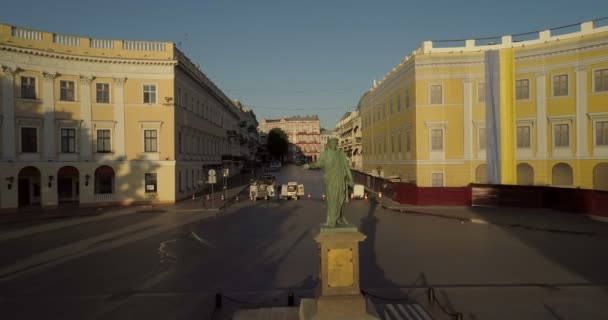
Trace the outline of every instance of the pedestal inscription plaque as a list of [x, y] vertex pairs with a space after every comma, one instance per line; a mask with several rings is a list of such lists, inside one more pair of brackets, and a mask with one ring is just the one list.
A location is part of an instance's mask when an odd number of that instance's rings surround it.
[[350, 287], [354, 285], [353, 250], [349, 248], [347, 249], [328, 249], [328, 287]]

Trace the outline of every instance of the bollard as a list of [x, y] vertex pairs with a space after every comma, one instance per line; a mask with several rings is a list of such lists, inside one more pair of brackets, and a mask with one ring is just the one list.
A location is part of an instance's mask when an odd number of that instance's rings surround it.
[[192, 200], [195, 200], [196, 198], [195, 194], [192, 195]]
[[379, 192], [378, 197], [381, 198], [382, 198], [382, 192]]
[[322, 195], [322, 200], [325, 200], [326, 199], [326, 195], [324, 192]]
[[351, 199], [354, 199], [354, 193], [351, 193]]
[[221, 309], [222, 307], [222, 295], [219, 293], [218, 292], [215, 296], [215, 308], [217, 309]]
[[236, 200], [238, 203], [239, 199], [238, 194], [235, 198], [235, 202]]
[[206, 200], [210, 200], [210, 195], [206, 195]]
[[223, 202], [224, 199], [224, 195], [221, 195], [221, 199]]
[[364, 198], [366, 200], [368, 200], [368, 196], [367, 193], [365, 193]]
[[311, 198], [311, 194], [309, 192], [308, 196], [308, 200], [312, 199]]
[[289, 292], [288, 295], [288, 305], [289, 307], [293, 307], [294, 305], [294, 296], [293, 292]]
[[434, 289], [435, 288], [428, 288], [427, 292], [427, 296], [429, 303], [434, 304], [436, 300]]

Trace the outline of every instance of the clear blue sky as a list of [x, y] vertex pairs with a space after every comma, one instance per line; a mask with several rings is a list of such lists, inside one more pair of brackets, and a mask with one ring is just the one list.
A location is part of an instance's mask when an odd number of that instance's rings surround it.
[[253, 107], [259, 118], [319, 114], [323, 128], [333, 129], [337, 120], [347, 111], [353, 110], [362, 94], [370, 88], [373, 79], [380, 79], [424, 40], [455, 39], [503, 35], [546, 29], [608, 16], [608, 0], [559, 0], [465, 1], [443, 0], [425, 1], [291, 0], [191, 1], [63, 0], [39, 1], [5, 1], [0, 8], [0, 22], [40, 30], [106, 39], [165, 41], [175, 42], [230, 97]]

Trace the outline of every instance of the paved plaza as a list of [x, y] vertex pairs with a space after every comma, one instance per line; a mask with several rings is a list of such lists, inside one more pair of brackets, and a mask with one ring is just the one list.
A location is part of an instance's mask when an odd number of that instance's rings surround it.
[[[221, 202], [222, 210], [209, 210], [200, 198], [162, 206], [138, 206], [104, 209], [98, 214], [37, 219], [30, 212], [20, 221], [15, 218], [0, 225], [0, 307], [10, 319], [229, 319], [236, 309], [288, 306], [288, 293], [293, 292], [296, 306], [300, 298], [313, 297], [319, 270], [317, 248], [313, 238], [324, 218], [322, 171], [303, 171], [302, 167], [286, 166], [277, 174], [278, 182], [299, 181], [313, 199], [293, 201], [274, 200], [253, 202], [242, 196], [237, 201]], [[450, 319], [449, 313], [461, 313], [464, 319], [608, 319], [608, 224], [583, 216], [547, 210], [441, 207], [402, 207], [383, 199], [351, 201], [347, 206], [347, 218], [368, 237], [361, 245], [361, 288], [379, 310], [403, 310], [419, 306], [435, 319]], [[247, 186], [239, 183], [229, 190], [231, 200]], [[218, 292], [221, 298], [221, 308], [216, 308]], [[434, 303], [429, 298], [429, 288], [433, 289]], [[389, 319], [389, 311], [380, 315]]]

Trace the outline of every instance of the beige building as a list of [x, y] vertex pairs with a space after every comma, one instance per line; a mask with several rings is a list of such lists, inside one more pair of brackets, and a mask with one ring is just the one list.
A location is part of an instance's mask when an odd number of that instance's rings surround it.
[[104, 40], [31, 30], [0, 23], [0, 102], [2, 143], [0, 181], [6, 182], [0, 189], [0, 208], [13, 208], [35, 205], [46, 207], [68, 202], [90, 205], [103, 203], [172, 202], [202, 191], [207, 169], [227, 167], [231, 174], [238, 172], [246, 157], [250, 157], [248, 141], [248, 124], [255, 124], [254, 115], [236, 105], [203, 74], [201, 70], [170, 42]]
[[310, 158], [313, 162], [316, 160], [321, 151], [320, 130], [320, 122], [318, 116], [296, 116], [278, 119], [263, 119], [258, 128], [259, 133], [267, 133], [274, 128], [280, 128], [288, 135], [288, 139], [290, 144], [286, 161], [294, 161], [296, 157], [300, 154]]
[[348, 112], [336, 123], [336, 135], [339, 139], [339, 148], [345, 152], [350, 162], [351, 167], [358, 169], [362, 169], [362, 141], [361, 118], [358, 111]]
[[325, 150], [327, 146], [327, 142], [332, 138], [338, 138], [335, 131], [333, 130], [331, 130], [321, 129], [321, 135], [320, 133], [321, 141], [321, 151]]

